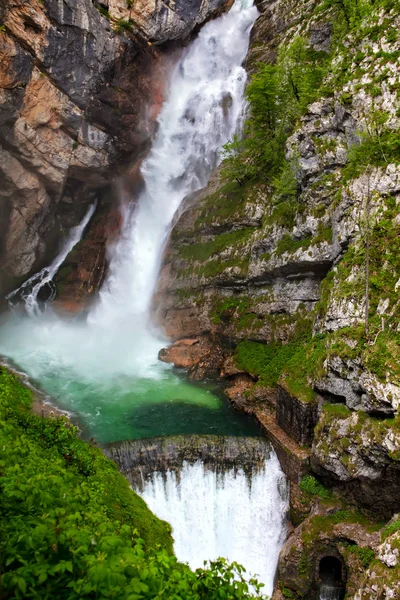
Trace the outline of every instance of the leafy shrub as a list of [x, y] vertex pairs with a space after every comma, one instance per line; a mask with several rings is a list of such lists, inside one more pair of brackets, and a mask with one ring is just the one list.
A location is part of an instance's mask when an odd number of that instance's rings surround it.
[[65, 419], [44, 419], [31, 413], [32, 393], [2, 366], [0, 372], [0, 445], [2, 452], [0, 463], [0, 586], [2, 599], [58, 599], [72, 600], [109, 598], [125, 600], [149, 600], [157, 597], [187, 600], [262, 598], [258, 584], [254, 582], [254, 594], [244, 580], [242, 567], [234, 563], [230, 565], [222, 559], [212, 562], [209, 567], [192, 572], [187, 565], [180, 564], [172, 553], [170, 526], [153, 515], [141, 498], [131, 491], [127, 481], [118, 471], [115, 464], [107, 459], [100, 450], [78, 439], [76, 427], [67, 426]]
[[251, 115], [246, 122], [243, 139], [236, 136], [224, 148], [225, 165], [223, 171], [224, 177], [230, 181], [235, 180], [241, 183], [254, 177], [264, 177], [275, 188], [282, 199], [293, 197], [297, 192], [297, 184], [295, 174], [295, 165], [287, 162], [284, 155], [285, 143], [299, 117], [305, 112], [307, 105], [316, 98], [324, 75], [327, 62], [327, 54], [314, 51], [308, 47], [304, 39], [298, 35], [289, 46], [280, 48], [276, 65], [261, 64], [247, 88], [247, 97], [250, 103]]
[[312, 496], [316, 496], [322, 499], [328, 500], [331, 496], [331, 492], [312, 475], [307, 475], [302, 478], [300, 482], [299, 486], [303, 493], [305, 493], [312, 497]]
[[120, 32], [126, 31], [131, 32], [133, 29], [132, 23], [128, 21], [121, 19], [118, 22], [117, 27], [117, 31]]
[[357, 557], [361, 563], [365, 570], [368, 568], [375, 557], [375, 553], [371, 548], [367, 547], [361, 547], [354, 544], [344, 542], [348, 552]]

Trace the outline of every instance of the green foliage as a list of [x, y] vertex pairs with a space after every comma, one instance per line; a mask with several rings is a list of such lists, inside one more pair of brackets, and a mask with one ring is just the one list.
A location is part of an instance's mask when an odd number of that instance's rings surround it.
[[279, 240], [276, 247], [276, 255], [279, 256], [283, 255], [285, 253], [293, 254], [299, 249], [304, 249], [308, 248], [311, 244], [312, 238], [311, 236], [305, 238], [297, 239], [292, 238], [289, 234], [285, 234], [284, 237]]
[[[241, 186], [236, 181], [232, 181], [223, 185], [214, 193], [209, 195], [202, 204], [202, 209], [196, 220], [194, 227], [197, 231], [203, 227], [215, 222], [224, 223], [231, 218], [242, 212], [247, 201], [254, 193], [253, 189], [248, 186]], [[252, 186], [255, 184], [252, 181]]]
[[245, 340], [237, 346], [235, 358], [237, 366], [251, 374], [260, 378], [260, 382], [264, 385], [271, 386], [275, 385], [278, 381], [289, 358], [296, 352], [297, 346], [293, 344], [280, 345], [276, 343], [272, 344], [266, 344]]
[[104, 16], [108, 19], [110, 19], [110, 15], [108, 10], [102, 6], [95, 5], [98, 11]]
[[268, 344], [246, 340], [239, 343], [236, 349], [235, 362], [238, 367], [259, 378], [259, 385], [273, 386], [279, 383], [285, 387], [289, 393], [305, 402], [310, 402], [314, 400], [316, 395], [312, 387], [312, 379], [320, 377], [323, 373], [323, 364], [327, 353], [325, 336], [311, 336], [311, 324], [309, 319], [302, 319], [299, 316], [293, 338], [289, 343], [275, 342]]
[[[323, 316], [332, 297], [337, 302], [352, 302], [356, 304], [362, 303], [365, 296], [366, 274], [365, 267], [366, 263], [365, 234], [368, 227], [369, 239], [369, 335], [367, 340], [364, 322], [357, 321], [352, 327], [342, 329], [330, 335], [328, 352], [332, 356], [336, 355], [346, 359], [362, 358], [363, 364], [377, 376], [380, 381], [386, 382], [388, 374], [391, 381], [400, 383], [400, 335], [397, 328], [400, 317], [400, 309], [396, 287], [400, 265], [399, 241], [400, 227], [398, 220], [399, 208], [393, 198], [389, 197], [384, 199], [378, 199], [381, 207], [379, 214], [366, 220], [364, 205], [360, 204], [358, 210], [359, 238], [347, 251], [338, 265], [336, 273], [331, 273], [322, 284], [320, 301], [317, 307], [317, 313]], [[379, 314], [378, 308], [380, 301], [384, 301], [388, 304], [384, 315]]]
[[228, 320], [236, 313], [241, 317], [245, 315], [249, 307], [249, 301], [247, 298], [232, 296], [217, 301], [213, 310], [211, 316], [212, 321], [216, 324], [220, 324]]
[[246, 242], [253, 232], [253, 228], [245, 228], [236, 231], [225, 233], [215, 236], [212, 240], [205, 242], [200, 242], [184, 246], [181, 249], [181, 254], [184, 258], [202, 262], [206, 261], [214, 255], [231, 246], [237, 249], [238, 246]]
[[356, 556], [361, 563], [364, 569], [368, 569], [371, 563], [375, 558], [375, 553], [371, 548], [358, 546], [356, 544], [352, 544], [344, 542], [343, 544], [346, 548], [348, 552], [354, 556]]
[[247, 88], [247, 95], [251, 108], [251, 116], [245, 125], [245, 138], [236, 137], [224, 147], [225, 164], [222, 175], [229, 181], [235, 180], [241, 183], [249, 179], [263, 176], [276, 189], [277, 197], [283, 200], [295, 196], [297, 192], [297, 183], [295, 173], [296, 166], [286, 162], [284, 154], [285, 142], [292, 131], [297, 120], [305, 111], [308, 104], [316, 98], [326, 69], [327, 57], [326, 53], [318, 53], [308, 47], [303, 37], [296, 37], [288, 47], [280, 47], [276, 64], [272, 65], [262, 64]]
[[176, 600], [206, 600], [261, 598], [259, 585], [254, 581], [254, 594], [243, 578], [243, 569], [235, 563], [229, 565], [222, 559], [212, 562], [209, 567], [192, 572], [187, 565], [180, 564], [172, 553], [172, 542], [169, 525], [161, 521], [151, 513], [142, 499], [132, 492], [127, 481], [99, 449], [78, 439], [76, 428], [67, 424], [63, 418], [46, 420], [31, 413], [32, 393], [2, 366], [0, 370], [0, 445], [2, 452], [0, 463], [0, 550], [1, 596], [5, 599], [76, 600], [110, 598], [124, 600], [148, 600], [156, 598], [172, 598]]
[[397, 130], [388, 129], [386, 126], [389, 116], [385, 111], [373, 110], [366, 118], [366, 129], [361, 135], [361, 140], [359, 145], [354, 145], [350, 148], [348, 156], [348, 162], [344, 168], [343, 173], [345, 181], [356, 177], [365, 171], [368, 166], [385, 166], [392, 162], [398, 164], [400, 161], [400, 137]]
[[336, 403], [338, 404], [326, 404], [322, 407], [325, 414], [341, 419], [347, 419], [351, 414], [351, 410], [347, 408], [345, 404]]
[[324, 500], [329, 500], [332, 496], [332, 492], [328, 489], [315, 478], [311, 475], [305, 475], [301, 480], [299, 486], [302, 492], [306, 494], [311, 497], [316, 496]]
[[400, 530], [400, 519], [396, 519], [382, 530], [381, 537], [382, 535], [382, 540], [385, 540], [386, 538]]
[[120, 32], [129, 31], [127, 32], [132, 32], [133, 28], [133, 26], [131, 22], [121, 19], [120, 19], [117, 24], [117, 31]]
[[325, 0], [320, 7], [321, 12], [330, 8], [333, 9], [333, 13], [335, 17], [334, 24], [336, 36], [341, 37], [350, 30], [358, 28], [361, 22], [371, 11], [371, 5], [375, 4], [374, 0], [371, 2], [367, 0]]
[[288, 588], [286, 587], [281, 583], [281, 585], [280, 585], [283, 596], [291, 600], [295, 598], [296, 597], [294, 592]]
[[295, 225], [296, 218], [299, 213], [299, 208], [297, 204], [292, 200], [286, 200], [278, 203], [274, 208], [271, 216], [265, 216], [265, 224], [275, 223], [279, 226], [291, 228]]

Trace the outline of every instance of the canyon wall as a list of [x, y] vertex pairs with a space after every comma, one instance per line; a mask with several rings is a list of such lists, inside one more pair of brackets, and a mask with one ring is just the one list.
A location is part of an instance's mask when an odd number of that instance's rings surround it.
[[[338, 559], [347, 579], [347, 597], [362, 600], [398, 598], [399, 574], [400, 448], [399, 226], [400, 173], [399, 162], [399, 7], [395, 0], [368, 3], [265, 0], [258, 3], [261, 14], [255, 28], [247, 62], [248, 72], [256, 78], [265, 64], [279, 66], [297, 99], [305, 80], [290, 81], [294, 70], [324, 72], [313, 98], [286, 131], [280, 176], [270, 177], [268, 169], [242, 176], [250, 159], [245, 157], [236, 174], [222, 165], [206, 189], [187, 198], [176, 219], [165, 253], [154, 304], [154, 317], [174, 343], [160, 353], [160, 358], [187, 369], [192, 379], [217, 378], [224, 382], [228, 396], [239, 409], [256, 415], [267, 431], [291, 484], [291, 516], [296, 529], [282, 550], [276, 598], [309, 598], [316, 594], [320, 561], [328, 555]], [[0, 0], [0, 172], [1, 297], [53, 259], [70, 228], [79, 222], [90, 204], [97, 200], [97, 210], [80, 244], [70, 253], [56, 278], [59, 306], [76, 310], [97, 292], [107, 270], [107, 245], [119, 232], [118, 197], [134, 195], [141, 187], [140, 163], [148, 148], [172, 57], [201, 23], [227, 6], [228, 2], [153, 3], [145, 1], [35, 0]], [[354, 6], [374, 6], [359, 15]], [[111, 183], [123, 175], [119, 190]], [[289, 51], [298, 42], [298, 53]]]
[[[237, 172], [224, 162], [206, 189], [187, 198], [176, 219], [165, 253], [153, 310], [156, 320], [174, 343], [159, 354], [161, 359], [187, 369], [191, 378], [217, 377], [225, 382], [226, 392], [238, 408], [257, 415], [273, 442], [296, 495], [306, 473], [312, 473], [337, 494], [328, 507], [309, 506], [315, 524], [311, 543], [304, 525], [283, 551], [280, 565], [281, 591], [285, 597], [311, 598], [313, 581], [318, 581], [318, 561], [329, 552], [340, 557], [345, 567], [358, 573], [350, 585], [348, 598], [395, 598], [399, 592], [395, 581], [399, 559], [384, 560], [380, 534], [371, 544], [360, 539], [361, 532], [335, 531], [327, 516], [338, 510], [337, 522], [346, 521], [345, 512], [350, 509], [351, 523], [366, 527], [352, 511], [361, 508], [371, 519], [393, 520], [400, 509], [400, 446], [399, 427], [400, 375], [399, 234], [400, 178], [398, 136], [399, 123], [399, 6], [392, 2], [375, 4], [369, 13], [350, 13], [356, 3], [276, 2], [260, 3], [261, 15], [256, 25], [248, 61], [249, 70], [267, 95], [268, 89], [259, 62], [275, 65], [289, 78], [301, 64], [303, 77], [311, 61], [314, 71], [323, 70], [323, 83], [287, 133], [280, 176], [269, 177], [267, 156], [265, 170], [251, 172], [253, 155], [242, 153], [234, 164]], [[366, 580], [362, 568], [339, 543], [339, 539], [373, 558]], [[258, 89], [250, 88], [250, 120], [257, 118], [251, 112]], [[311, 558], [301, 568], [302, 552], [289, 556], [295, 546]], [[386, 542], [388, 554], [395, 556], [396, 539]], [[390, 584], [377, 584], [381, 571]], [[289, 49], [298, 43], [299, 53], [291, 55]]]
[[[73, 0], [54, 2], [47, 0], [1, 0], [0, 5], [0, 175], [0, 237], [0, 294], [2, 298], [25, 279], [51, 261], [71, 227], [78, 224], [90, 203], [97, 199], [98, 210], [77, 255], [70, 259], [61, 281], [59, 298], [78, 306], [98, 289], [107, 267], [106, 244], [119, 230], [118, 196], [124, 193], [132, 196], [140, 185], [138, 166], [141, 156], [145, 154], [155, 126], [155, 120], [163, 99], [163, 88], [167, 79], [171, 53], [186, 42], [194, 29], [226, 7], [226, 1], [177, 3], [174, 10], [166, 4], [113, 0], [94, 3], [90, 0]], [[123, 190], [116, 190], [113, 183], [121, 175], [125, 175]]]

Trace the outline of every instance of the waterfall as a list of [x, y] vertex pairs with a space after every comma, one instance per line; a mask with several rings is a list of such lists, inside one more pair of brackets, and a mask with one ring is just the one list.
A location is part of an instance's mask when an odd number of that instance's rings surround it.
[[[41, 381], [49, 376], [50, 367], [65, 379], [85, 381], [97, 386], [99, 381], [110, 384], [131, 386], [131, 377], [162, 380], [167, 367], [157, 361], [158, 350], [166, 341], [149, 331], [148, 310], [158, 273], [161, 254], [174, 215], [185, 196], [207, 184], [209, 176], [220, 160], [219, 150], [239, 127], [243, 116], [246, 73], [242, 65], [246, 57], [251, 29], [258, 13], [251, 0], [236, 0], [230, 11], [205, 25], [197, 37], [184, 51], [171, 74], [167, 96], [158, 118], [158, 128], [149, 154], [142, 167], [145, 186], [139, 198], [123, 206], [123, 224], [120, 239], [111, 251], [110, 268], [97, 302], [86, 319], [63, 320], [50, 309], [33, 319], [20, 318], [7, 324], [0, 339], [0, 352], [14, 360], [31, 375]], [[69, 382], [62, 385], [62, 396], [75, 392]], [[30, 297], [31, 312], [37, 313], [37, 294]], [[95, 393], [100, 397], [106, 397], [107, 392], [103, 389]], [[123, 391], [113, 392], [114, 398], [121, 397]], [[54, 270], [60, 265], [57, 258]]]
[[12, 307], [18, 306], [19, 302], [23, 300], [27, 313], [31, 316], [37, 316], [42, 312], [38, 300], [39, 291], [47, 286], [49, 290], [47, 301], [53, 300], [55, 296], [55, 287], [52, 281], [54, 276], [70, 252], [81, 239], [84, 231], [94, 213], [97, 203], [93, 203], [88, 209], [81, 222], [78, 226], [72, 228], [60, 252], [49, 266], [44, 268], [39, 272], [35, 274], [26, 281], [17, 289], [10, 293], [6, 298]]
[[344, 588], [328, 584], [321, 584], [320, 589], [320, 600], [341, 600], [343, 596], [343, 589]]
[[287, 491], [285, 479], [276, 456], [267, 442], [258, 438], [228, 438], [209, 436], [178, 436], [170, 438], [115, 443], [110, 445], [108, 453], [117, 463], [135, 489], [144, 499], [157, 516], [171, 523], [173, 529], [174, 549], [178, 559], [189, 563], [192, 568], [202, 567], [204, 561], [222, 556], [244, 565], [249, 574], [256, 575], [265, 585], [264, 592], [271, 596], [280, 548], [285, 538], [285, 522], [287, 510]]
[[179, 473], [170, 470], [165, 473], [155, 472], [141, 494], [151, 510], [159, 517], [171, 523], [173, 529], [174, 549], [179, 560], [186, 562], [194, 569], [202, 566], [205, 560], [212, 560], [221, 556], [244, 565], [247, 569], [247, 575], [256, 575], [265, 585], [264, 592], [271, 596], [280, 548], [284, 540], [284, 521], [287, 505], [283, 487], [284, 478], [275, 455], [266, 460], [262, 469], [249, 478], [241, 468], [235, 474], [233, 469], [220, 473], [208, 469], [199, 461], [192, 465], [185, 463]]
[[229, 12], [205, 25], [178, 62], [171, 77], [168, 94], [158, 119], [158, 131], [150, 153], [142, 168], [145, 186], [137, 204], [125, 207], [123, 231], [114, 253], [107, 280], [100, 294], [100, 302], [90, 316], [91, 323], [118, 322], [126, 319], [126, 315], [146, 315], [156, 282], [161, 254], [173, 216], [184, 198], [189, 194], [205, 186], [212, 171], [220, 160], [219, 150], [237, 130], [243, 114], [243, 97], [247, 74], [242, 66], [247, 53], [250, 31], [257, 15], [252, 0], [237, 0]]

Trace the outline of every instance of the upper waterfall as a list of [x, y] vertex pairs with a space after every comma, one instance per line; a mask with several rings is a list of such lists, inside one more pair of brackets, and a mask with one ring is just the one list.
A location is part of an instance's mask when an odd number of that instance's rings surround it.
[[91, 323], [119, 320], [127, 315], [145, 314], [149, 306], [157, 277], [161, 252], [174, 215], [185, 196], [205, 186], [212, 171], [220, 160], [219, 150], [236, 132], [243, 114], [243, 96], [246, 80], [246, 72], [242, 65], [246, 56], [251, 28], [258, 13], [251, 0], [238, 0], [229, 12], [205, 25], [177, 63], [170, 79], [167, 97], [158, 119], [158, 130], [149, 155], [142, 167], [144, 190], [137, 202], [123, 208], [124, 223], [121, 238], [114, 249], [108, 277], [100, 293], [100, 302], [90, 316]]

